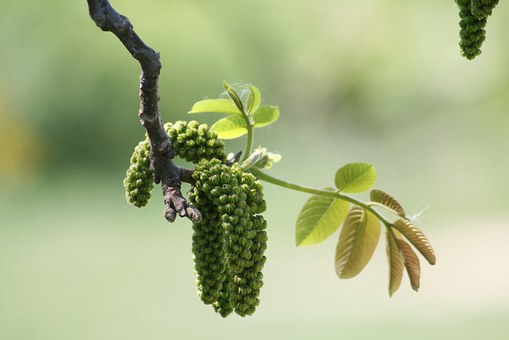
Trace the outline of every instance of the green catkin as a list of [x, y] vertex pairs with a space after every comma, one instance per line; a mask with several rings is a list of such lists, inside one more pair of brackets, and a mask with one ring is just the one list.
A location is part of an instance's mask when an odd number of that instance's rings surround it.
[[242, 316], [251, 315], [255, 310], [259, 302], [259, 295], [263, 282], [262, 268], [265, 262], [264, 253], [266, 249], [267, 237], [266, 230], [266, 222], [261, 215], [255, 215], [266, 211], [266, 203], [263, 197], [263, 187], [255, 177], [249, 173], [241, 173], [241, 195], [246, 198], [246, 213], [243, 217], [248, 219], [247, 224], [247, 228], [248, 232], [244, 234], [244, 240], [242, 246], [249, 247], [249, 251], [242, 253], [250, 257], [245, 256], [242, 270], [234, 277], [231, 295], [232, 303], [235, 307], [236, 313]]
[[[264, 252], [266, 248], [267, 236], [265, 229], [266, 223], [262, 216], [256, 214], [263, 212], [266, 206], [262, 193], [262, 187], [253, 175], [246, 173], [237, 165], [227, 166], [220, 161], [214, 159], [210, 161], [202, 160], [197, 167], [193, 175], [196, 185], [190, 195], [190, 201], [200, 210], [200, 200], [196, 200], [197, 197], [207, 197], [202, 200], [210, 211], [216, 211], [219, 217], [220, 224], [217, 228], [224, 236], [222, 246], [224, 250], [226, 265], [225, 272], [221, 266], [221, 277], [227, 279], [222, 282], [221, 292], [213, 304], [216, 311], [223, 316], [228, 315], [233, 309], [239, 315], [244, 316], [252, 314], [259, 303], [258, 299], [263, 277], [261, 271], [265, 262]], [[206, 252], [210, 251], [201, 247], [211, 247], [211, 244], [197, 243], [193, 248], [195, 252], [195, 267], [208, 267], [204, 272], [217, 270], [217, 268], [209, 268], [210, 264], [197, 255]], [[213, 281], [207, 283], [197, 270], [200, 295], [204, 290], [204, 283], [213, 285], [209, 290], [214, 290], [218, 288]]]
[[196, 121], [192, 121], [188, 122], [184, 121], [178, 121], [174, 123], [166, 123], [164, 127], [172, 142], [174, 151], [176, 152], [179, 157], [196, 164], [202, 159], [205, 159], [209, 160], [214, 158], [224, 162], [226, 159], [225, 146], [222, 140], [217, 139], [217, 134], [213, 131], [211, 131], [207, 124], [201, 124]]
[[152, 172], [150, 169], [150, 157], [149, 159], [150, 148], [149, 144], [142, 140], [135, 148], [130, 161], [131, 165], [127, 171], [126, 176], [123, 182], [125, 188], [126, 198], [128, 202], [138, 207], [142, 207], [146, 205], [151, 196], [151, 192], [153, 188], [153, 179]]
[[[226, 160], [226, 155], [224, 142], [218, 139], [216, 133], [210, 130], [207, 124], [200, 124], [196, 121], [184, 122], [186, 121], [176, 121], [178, 122], [165, 124], [165, 129], [169, 136], [174, 150], [178, 156], [188, 161], [196, 164], [202, 159], [217, 159], [223, 162]], [[124, 181], [127, 201], [132, 204], [138, 207], [142, 207], [146, 205], [151, 196], [151, 192], [153, 188], [153, 174], [150, 168], [150, 161], [149, 157], [150, 149], [150, 142], [148, 137], [139, 143], [131, 157], [131, 165], [127, 172]]]
[[460, 26], [460, 46], [463, 56], [470, 60], [481, 54], [481, 46], [485, 39], [486, 33], [484, 29], [486, 25], [487, 21], [486, 17], [482, 17], [480, 18], [472, 14], [471, 9], [471, 0], [455, 0], [460, 10], [459, 15], [461, 19], [459, 24]]
[[260, 290], [263, 285], [263, 278], [262, 269], [266, 260], [264, 254], [267, 245], [266, 222], [261, 215], [256, 215], [251, 218], [251, 223], [254, 236], [251, 241], [251, 245], [250, 249], [251, 257], [246, 267], [241, 275], [237, 275], [233, 281], [231, 298], [237, 314], [244, 316], [253, 314], [256, 308], [259, 304], [259, 298]]
[[491, 15], [494, 8], [500, 0], [455, 0], [460, 10], [459, 15], [461, 19], [460, 22], [460, 46], [463, 56], [470, 60], [481, 54], [481, 47], [486, 37], [485, 29], [487, 22], [487, 17]]
[[220, 219], [214, 206], [202, 192], [190, 193], [189, 200], [199, 209], [202, 215], [202, 221], [193, 225], [192, 249], [195, 260], [195, 270], [197, 278], [197, 284], [201, 300], [206, 304], [214, 304], [218, 300], [223, 289], [223, 285], [227, 278], [226, 258], [224, 248], [224, 236], [221, 227]]
[[199, 295], [204, 303], [213, 305], [216, 311], [224, 317], [231, 313], [232, 308], [229, 302], [229, 288], [231, 277], [231, 273], [226, 252], [226, 236], [222, 224], [225, 213], [219, 206], [222, 202], [230, 208], [226, 201], [224, 193], [227, 189], [237, 184], [231, 168], [225, 165], [219, 160], [214, 159], [210, 161], [204, 159], [199, 163], [193, 175], [195, 186], [189, 195], [189, 200], [202, 214], [202, 222], [193, 225], [193, 250]]

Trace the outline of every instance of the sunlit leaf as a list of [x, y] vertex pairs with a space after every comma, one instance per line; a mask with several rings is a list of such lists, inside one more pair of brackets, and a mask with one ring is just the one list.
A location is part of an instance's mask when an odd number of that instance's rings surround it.
[[225, 81], [224, 81], [223, 85], [228, 95], [236, 106], [240, 112], [244, 113], [244, 108], [242, 102], [235, 89]]
[[404, 265], [404, 261], [403, 256], [400, 250], [397, 240], [393, 234], [390, 229], [386, 229], [386, 236], [387, 242], [386, 249], [389, 266], [389, 295], [392, 296], [398, 289], [401, 283], [403, 272]]
[[408, 274], [412, 288], [416, 291], [418, 291], [420, 284], [420, 262], [417, 256], [408, 243], [402, 239], [397, 238], [398, 245], [404, 260], [404, 265]]
[[273, 106], [265, 105], [261, 107], [258, 110], [253, 113], [252, 117], [254, 124], [255, 127], [259, 128], [273, 123], [278, 119], [280, 114], [279, 110], [277, 106]]
[[400, 219], [393, 224], [394, 227], [405, 236], [408, 240], [424, 257], [432, 266], [436, 263], [436, 259], [434, 251], [425, 235], [416, 227], [409, 221]]
[[376, 179], [376, 174], [373, 165], [365, 163], [350, 163], [342, 167], [336, 172], [335, 181], [336, 188], [345, 193], [357, 193], [365, 191], [372, 187]]
[[215, 131], [220, 139], [232, 139], [237, 138], [247, 133], [246, 123], [243, 117], [235, 115], [231, 115], [221, 119], [212, 125], [210, 129], [213, 131]]
[[348, 212], [349, 205], [346, 201], [335, 199], [334, 197], [314, 195], [309, 198], [302, 209], [298, 217], [296, 225], [296, 243], [298, 246], [313, 245], [322, 242], [338, 229]]
[[359, 207], [356, 206], [351, 208], [344, 222], [336, 249], [335, 260], [335, 267], [337, 275], [341, 278], [350, 278], [359, 274], [369, 261], [375, 249], [379, 239], [380, 233], [380, 222], [375, 216]]
[[261, 103], [261, 93], [259, 89], [255, 86], [251, 85], [249, 85], [250, 92], [249, 95], [247, 102], [247, 114], [251, 114], [256, 111], [259, 107]]
[[404, 209], [396, 199], [390, 195], [380, 190], [375, 189], [370, 192], [370, 200], [373, 202], [379, 203], [389, 210], [393, 212], [401, 217], [405, 217], [406, 215]]
[[240, 115], [242, 114], [234, 103], [229, 99], [209, 99], [201, 101], [195, 103], [192, 108], [188, 113], [190, 114], [203, 113], [215, 113], [232, 114], [236, 114]]

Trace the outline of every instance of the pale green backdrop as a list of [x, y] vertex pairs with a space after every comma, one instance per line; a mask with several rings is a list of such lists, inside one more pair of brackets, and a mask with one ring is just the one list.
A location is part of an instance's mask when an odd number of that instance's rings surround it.
[[[336, 234], [319, 247], [295, 248], [294, 227], [297, 213], [308, 196], [267, 185], [269, 245], [261, 303], [255, 315], [244, 319], [234, 316], [224, 320], [197, 298], [192, 264], [190, 224], [182, 219], [172, 225], [163, 221], [159, 190], [147, 208], [141, 210], [125, 204], [122, 181], [133, 147], [144, 133], [137, 120], [139, 66], [111, 34], [101, 32], [89, 18], [86, 1], [1, 1], [0, 5], [0, 340], [133, 339], [509, 339], [509, 177], [509, 51], [507, 38], [509, 7], [502, 1], [489, 20], [483, 54], [471, 63], [459, 55], [457, 13], [454, 1], [340, 0], [222, 1], [178, 0], [113, 1], [117, 10], [128, 16], [143, 39], [160, 53], [163, 64], [160, 87], [162, 112], [166, 120], [184, 119], [193, 102], [220, 94], [223, 81], [257, 84], [269, 104], [280, 104], [281, 120], [258, 135], [256, 141], [283, 155], [283, 160], [270, 173], [299, 183], [320, 187], [330, 186], [336, 169], [347, 162], [364, 161], [375, 164], [379, 177], [376, 187], [394, 194], [412, 215], [422, 213], [417, 220], [437, 251], [437, 266], [423, 264], [421, 290], [415, 294], [406, 281], [391, 299], [387, 293], [387, 266], [382, 241], [366, 270], [352, 280], [338, 280], [332, 268]], [[232, 143], [230, 151], [242, 149], [241, 143]], [[206, 115], [203, 120], [210, 123], [216, 117]]]

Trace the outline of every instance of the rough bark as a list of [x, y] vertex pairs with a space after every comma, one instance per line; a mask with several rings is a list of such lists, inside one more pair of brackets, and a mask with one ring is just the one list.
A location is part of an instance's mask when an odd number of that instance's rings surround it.
[[162, 67], [158, 52], [147, 46], [135, 32], [128, 18], [120, 14], [110, 5], [108, 0], [87, 0], [90, 16], [97, 26], [104, 31], [112, 32], [122, 43], [130, 53], [140, 64], [142, 71], [140, 78], [140, 102], [139, 117], [141, 125], [146, 129], [150, 141], [151, 149], [150, 157], [155, 183], [161, 183], [166, 208], [164, 214], [165, 218], [172, 223], [175, 219], [177, 214], [182, 217], [186, 216], [195, 222], [201, 220], [201, 214], [196, 208], [188, 204], [181, 192], [181, 185], [182, 179], [187, 180], [187, 172], [177, 167], [172, 161], [175, 154], [169, 137], [166, 133], [162, 122], [159, 107], [158, 82], [160, 71]]

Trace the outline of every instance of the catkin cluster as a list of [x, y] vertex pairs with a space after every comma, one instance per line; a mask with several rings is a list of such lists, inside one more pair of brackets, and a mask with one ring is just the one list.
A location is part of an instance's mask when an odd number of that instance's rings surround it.
[[485, 39], [486, 35], [485, 27], [487, 23], [487, 17], [492, 14], [493, 8], [498, 4], [498, 0], [455, 0], [460, 10], [459, 15], [461, 19], [459, 24], [460, 26], [460, 46], [463, 56], [470, 60], [481, 54], [481, 47]]
[[263, 282], [262, 268], [265, 262], [264, 252], [267, 246], [266, 220], [260, 215], [266, 208], [261, 185], [253, 175], [245, 172], [237, 165], [228, 166], [219, 160], [201, 160], [193, 175], [196, 184], [188, 198], [202, 213], [202, 221], [193, 225], [193, 251], [195, 258], [195, 268], [200, 296], [204, 303], [213, 305], [216, 311], [225, 317], [233, 311], [242, 316], [253, 314], [259, 302], [258, 298]]
[[[190, 162], [197, 163], [202, 159], [216, 159], [224, 161], [226, 157], [224, 142], [218, 139], [216, 133], [210, 130], [207, 124], [201, 124], [196, 121], [184, 122], [186, 121], [178, 121], [174, 123], [166, 123], [164, 127], [172, 143], [173, 149], [178, 156]], [[131, 157], [131, 162], [123, 183], [125, 188], [126, 198], [128, 202], [138, 207], [142, 207], [146, 205], [151, 196], [151, 192], [153, 188], [153, 174], [150, 168], [150, 142], [148, 137], [137, 145]]]
[[[195, 185], [189, 195], [189, 201], [202, 213], [202, 221], [193, 225], [192, 249], [194, 256], [198, 289], [202, 301], [213, 306], [217, 313], [225, 317], [234, 311], [241, 316], [252, 315], [259, 303], [259, 295], [263, 282], [262, 269], [266, 259], [264, 255], [267, 244], [266, 221], [260, 214], [266, 210], [266, 203], [263, 197], [262, 186], [252, 174], [244, 172], [237, 164], [227, 165], [224, 144], [208, 126], [194, 121], [188, 122], [178, 121], [164, 126], [173, 145], [173, 149], [180, 158], [198, 164], [193, 174]], [[137, 145], [131, 158], [131, 165], [124, 180], [127, 200], [138, 207], [146, 206], [153, 186], [153, 174], [150, 168], [150, 143], [147, 137]]]

